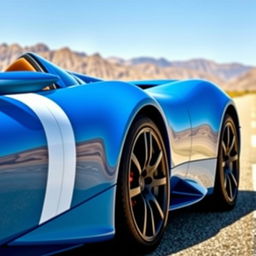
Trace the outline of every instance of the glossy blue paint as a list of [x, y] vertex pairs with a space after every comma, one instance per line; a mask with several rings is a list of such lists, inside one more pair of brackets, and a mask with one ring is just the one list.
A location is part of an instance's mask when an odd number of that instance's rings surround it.
[[[21, 237], [8, 244], [11, 245], [29, 245], [52, 244], [70, 244], [103, 241], [113, 238], [114, 234], [114, 211], [115, 207], [113, 199], [115, 196], [116, 190], [116, 186], [114, 186], [101, 193], [84, 203], [79, 205], [66, 213], [65, 213], [42, 225], [38, 228]], [[108, 205], [109, 210], [107, 212], [105, 205]]]
[[144, 80], [140, 81], [131, 81], [130, 83], [134, 84], [134, 85], [138, 86], [143, 89], [151, 88], [152, 87], [161, 85], [177, 81], [178, 80]]
[[[153, 105], [157, 106], [156, 102], [142, 90], [128, 83], [113, 81], [108, 81], [106, 82], [102, 82], [92, 83], [84, 85], [71, 87], [54, 91], [44, 92], [42, 94], [57, 103], [67, 114], [70, 118], [75, 134], [77, 143], [98, 139], [104, 140], [104, 146], [106, 150], [108, 162], [109, 166], [115, 166], [119, 155], [122, 143], [128, 127], [137, 112], [145, 105]], [[120, 95], [123, 95], [130, 100], [126, 102]]]
[[1, 142], [0, 153], [0, 232], [0, 244], [23, 231], [38, 225], [43, 203], [46, 183], [46, 179], [48, 164], [48, 156], [46, 146], [46, 140], [43, 128], [38, 118], [30, 109], [14, 100], [1, 96], [0, 99], [0, 106], [1, 110], [0, 115], [1, 124], [0, 129], [0, 138]]
[[[152, 105], [157, 107], [157, 103], [142, 90], [130, 84], [122, 82], [99, 82], [42, 93], [55, 102], [65, 111], [71, 122], [74, 132], [77, 145], [77, 169], [74, 194], [73, 197], [72, 206], [85, 200], [91, 195], [116, 183], [117, 181], [119, 161], [121, 154], [126, 134], [136, 114], [143, 106]], [[124, 101], [120, 95], [125, 95], [130, 101]]]
[[67, 72], [50, 62], [43, 58], [37, 55], [32, 53], [28, 53], [28, 55], [34, 59], [39, 65], [42, 69], [42, 70], [46, 72], [54, 75], [59, 77], [60, 78], [57, 83], [60, 87], [64, 88], [68, 86], [74, 85], [78, 85], [79, 83], [74, 77]]
[[[147, 89], [146, 91], [159, 102], [163, 110], [168, 121], [170, 132], [170, 139], [172, 158], [172, 168], [171, 177], [175, 177], [184, 178], [188, 177], [207, 189], [213, 187], [215, 178], [216, 165], [216, 161], [213, 161], [214, 166], [207, 164], [209, 159], [217, 159], [218, 144], [222, 121], [227, 106], [233, 104], [231, 99], [220, 89], [215, 85], [207, 81], [199, 80], [186, 80], [184, 81], [176, 81]], [[202, 159], [202, 162], [197, 162], [197, 165], [202, 168], [194, 168], [195, 164], [189, 164]]]
[[191, 160], [205, 159], [217, 156], [218, 142], [218, 137], [221, 126], [223, 114], [226, 106], [232, 103], [230, 98], [221, 90], [213, 84], [209, 82], [205, 81], [195, 80], [190, 81], [191, 89], [191, 97], [188, 102], [188, 107], [191, 119], [192, 133], [192, 145]]
[[38, 92], [42, 96], [46, 97], [60, 106], [70, 120], [75, 138], [77, 155], [76, 160], [77, 166], [75, 184], [71, 208], [62, 214], [39, 226], [38, 221], [45, 191], [48, 162], [47, 145], [43, 128], [38, 118], [29, 108], [17, 101], [0, 95], [0, 122], [0, 137], [2, 145], [0, 152], [0, 245], [12, 241], [11, 245], [29, 245], [67, 243], [79, 244], [85, 242], [105, 240], [113, 237], [115, 230], [114, 220], [115, 212], [115, 186], [117, 182], [120, 160], [124, 146], [126, 136], [137, 114], [145, 107], [153, 107], [163, 120], [165, 125], [158, 128], [167, 131], [166, 144], [170, 149], [171, 197], [171, 209], [181, 208], [201, 200], [212, 188], [214, 183], [219, 136], [223, 118], [226, 109], [232, 102], [230, 98], [213, 84], [207, 81], [195, 80], [180, 81], [174, 80], [140, 81], [127, 82], [107, 81], [80, 74], [65, 71], [33, 53], [28, 54], [44, 71], [59, 77], [58, 89]]
[[0, 137], [4, 147], [0, 147], [0, 157], [4, 157], [13, 154], [32, 149], [46, 146], [46, 140], [43, 128], [38, 118], [28, 107], [21, 103], [13, 99], [7, 98], [9, 97], [0, 96], [0, 109], [1, 107], [0, 117], [1, 123], [5, 125], [0, 126], [1, 131], [0, 133]]
[[68, 73], [72, 75], [76, 78], [80, 79], [80, 80], [82, 84], [85, 83], [91, 83], [103, 81], [103, 79], [93, 77], [86, 75], [81, 74], [74, 72], [70, 72]]
[[59, 80], [59, 77], [55, 75], [45, 73], [37, 72], [21, 71], [13, 72], [0, 72], [0, 95], [14, 93], [18, 93], [33, 92], [42, 90], [43, 88], [51, 85]]
[[[56, 102], [66, 113], [70, 119], [74, 130], [75, 138], [77, 142], [77, 159], [78, 163], [76, 180], [72, 206], [74, 206], [86, 200], [93, 195], [100, 192], [116, 183], [117, 177], [118, 161], [121, 154], [125, 134], [137, 111], [143, 106], [147, 104], [155, 104], [153, 100], [149, 97], [141, 90], [136, 87], [129, 84], [118, 82], [102, 82], [102, 83], [66, 88], [50, 91], [40, 93]], [[4, 97], [2, 97], [2, 108], [3, 110], [1, 119], [7, 126], [9, 124], [10, 129], [3, 128], [1, 135], [2, 141], [8, 146], [3, 149], [2, 155], [3, 159], [15, 154], [22, 155], [25, 150], [33, 151], [46, 145], [45, 135], [37, 117], [24, 105], [15, 100]], [[28, 210], [24, 205], [23, 208], [24, 212], [29, 215], [36, 216], [36, 221], [31, 221], [28, 217], [26, 225], [26, 221], [20, 223], [24, 230], [36, 226], [39, 216], [43, 199], [42, 187], [34, 188], [41, 192], [41, 199], [36, 201], [40, 206], [39, 211], [32, 207], [34, 200], [23, 195], [24, 200], [30, 202]], [[20, 229], [15, 226], [10, 227], [2, 225], [4, 231], [1, 236], [6, 236], [9, 231], [12, 235], [21, 231]], [[118, 95], [126, 95], [131, 99], [127, 105]], [[31, 187], [24, 185], [23, 190], [27, 195]], [[14, 168], [19, 171], [14, 162], [9, 162], [10, 168]], [[12, 143], [8, 143], [9, 138], [16, 138], [18, 133], [20, 136]], [[13, 196], [13, 204], [19, 203], [17, 196]], [[26, 180], [30, 185], [35, 184], [30, 177]], [[104, 212], [109, 211], [109, 205], [104, 204], [105, 210]], [[15, 174], [10, 182], [15, 184], [14, 179], [19, 175]], [[4, 192], [11, 193], [7, 187], [3, 186]], [[46, 175], [47, 161], [44, 167], [43, 175]], [[110, 90], [114, 90], [116, 94], [108, 94]], [[5, 177], [3, 173], [0, 173], [0, 179]], [[13, 188], [22, 195], [20, 190], [15, 187]], [[14, 217], [11, 213], [8, 218], [13, 219]], [[43, 190], [45, 186], [45, 179], [41, 179], [44, 183]], [[7, 220], [6, 214], [1, 214]], [[9, 200], [7, 195], [4, 200]], [[14, 210], [12, 214], [18, 214]], [[8, 208], [7, 213], [12, 210]], [[117, 109], [114, 113], [112, 109]], [[24, 215], [19, 213], [22, 218]], [[11, 208], [14, 205], [9, 204]]]
[[207, 193], [207, 189], [199, 184], [193, 180], [187, 178], [183, 179], [177, 177], [173, 177], [171, 187], [171, 193], [172, 195], [170, 205], [170, 210], [174, 210], [179, 209], [184, 207], [184, 205], [188, 206], [200, 201], [205, 197]]
[[186, 99], [179, 92], [179, 90], [185, 90], [183, 86], [188, 86], [181, 82], [172, 81], [162, 85], [156, 86], [146, 90], [147, 93], [157, 100], [164, 112], [165, 118], [167, 119], [169, 134], [169, 142], [171, 146], [171, 150], [172, 162], [171, 166], [172, 168], [178, 165], [190, 161], [191, 141], [191, 126], [189, 113], [186, 104]]

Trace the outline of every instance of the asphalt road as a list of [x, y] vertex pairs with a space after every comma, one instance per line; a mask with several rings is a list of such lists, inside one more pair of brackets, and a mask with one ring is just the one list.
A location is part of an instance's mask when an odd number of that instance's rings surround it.
[[[171, 212], [167, 229], [161, 243], [157, 249], [146, 256], [158, 256], [173, 255], [177, 256], [186, 255], [209, 255], [256, 256], [256, 95], [250, 95], [237, 98], [235, 100], [239, 113], [241, 125], [242, 140], [240, 186], [240, 190], [237, 205], [232, 211], [226, 212], [213, 212], [204, 207], [202, 203], [191, 207]], [[100, 243], [102, 244], [88, 245], [81, 248], [68, 252], [60, 254], [62, 256], [102, 255], [124, 255], [124, 252], [117, 249], [108, 243]]]

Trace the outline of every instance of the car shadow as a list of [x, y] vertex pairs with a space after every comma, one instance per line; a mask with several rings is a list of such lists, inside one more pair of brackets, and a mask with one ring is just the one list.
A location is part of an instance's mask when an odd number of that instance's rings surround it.
[[[245, 191], [241, 190], [239, 194], [236, 207], [230, 211], [219, 212], [210, 210], [208, 202], [205, 200], [193, 206], [171, 212], [169, 216], [168, 226], [160, 244], [156, 250], [147, 256], [162, 255], [167, 255], [178, 252], [192, 246], [202, 242], [214, 236], [222, 229], [230, 225], [245, 216], [256, 210], [256, 192], [252, 191]], [[123, 249], [113, 245], [111, 242], [104, 242], [95, 244], [85, 245], [79, 248], [63, 253], [57, 255], [62, 256], [71, 256], [94, 255], [117, 255], [119, 254], [126, 255]], [[139, 256], [143, 254], [136, 254]]]

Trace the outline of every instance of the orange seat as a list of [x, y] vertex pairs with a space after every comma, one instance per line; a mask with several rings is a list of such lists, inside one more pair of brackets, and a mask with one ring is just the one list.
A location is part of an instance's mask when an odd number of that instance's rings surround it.
[[20, 58], [18, 59], [13, 63], [5, 69], [5, 72], [14, 71], [31, 71], [36, 72], [36, 69], [24, 58]]
[[[28, 71], [37, 72], [37, 71], [24, 57], [18, 59], [9, 66], [4, 70], [5, 72], [16, 71]], [[44, 91], [46, 90], [50, 90], [56, 88], [54, 85], [52, 86], [48, 86], [43, 89]]]

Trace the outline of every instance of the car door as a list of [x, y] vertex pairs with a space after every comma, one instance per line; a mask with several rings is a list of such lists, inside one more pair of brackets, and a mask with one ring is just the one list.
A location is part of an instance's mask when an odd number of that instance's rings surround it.
[[223, 97], [223, 93], [214, 85], [206, 81], [195, 80], [190, 82], [190, 93], [187, 99], [187, 104], [191, 120], [192, 130], [191, 138], [192, 136], [191, 160], [187, 177], [192, 180], [193, 180], [207, 188], [212, 188], [214, 185], [218, 147], [218, 141], [222, 118], [223, 116], [223, 110], [225, 106], [227, 98]]
[[0, 96], [0, 118], [1, 122], [0, 131], [0, 139], [1, 143], [0, 152], [0, 244], [12, 237], [39, 224], [45, 193], [47, 177], [48, 163], [48, 154], [46, 136], [42, 125], [35, 113], [25, 105], [11, 98], [4, 96]]
[[[47, 221], [70, 208], [75, 179], [76, 163], [76, 157], [75, 140], [72, 128], [69, 119], [64, 112], [56, 103], [40, 93], [33, 93], [33, 91], [52, 83], [53, 76], [47, 74], [32, 72], [14, 72], [6, 74], [0, 75], [0, 118], [1, 122], [0, 131], [0, 139], [1, 143], [0, 152], [0, 244], [2, 244], [19, 234]], [[23, 89], [27, 93], [20, 93]], [[57, 93], [53, 89], [52, 94]], [[30, 88], [32, 92], [28, 92]]]
[[191, 153], [191, 123], [189, 114], [188, 109], [186, 103], [186, 99], [182, 93], [182, 84], [174, 81], [168, 84], [158, 86], [148, 89], [147, 92], [156, 99], [159, 104], [160, 104], [166, 118], [170, 142], [171, 158], [172, 177], [177, 176], [181, 178], [187, 177], [186, 176], [188, 169]]

